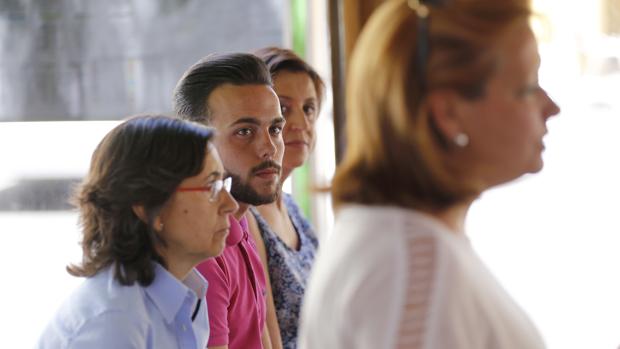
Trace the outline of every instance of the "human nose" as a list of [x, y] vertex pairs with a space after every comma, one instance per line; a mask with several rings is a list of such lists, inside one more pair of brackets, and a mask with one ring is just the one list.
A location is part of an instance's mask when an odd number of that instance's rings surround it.
[[544, 109], [543, 114], [545, 118], [549, 118], [556, 115], [560, 113], [560, 108], [555, 102], [548, 94], [545, 90], [543, 90], [545, 105]]
[[268, 129], [267, 131], [263, 132], [260, 138], [258, 146], [258, 154], [260, 158], [265, 159], [269, 159], [273, 158], [277, 151], [277, 142], [278, 142], [277, 138], [282, 136], [280, 134], [276, 135], [272, 135]]
[[290, 125], [290, 129], [294, 131], [304, 131], [309, 129], [311, 125], [310, 126], [310, 121], [308, 117], [307, 118], [302, 109], [295, 109], [289, 116], [287, 119], [287, 125]]
[[223, 215], [232, 214], [237, 211], [239, 207], [237, 201], [232, 197], [231, 193], [227, 190], [222, 190], [219, 195], [220, 199], [220, 213]]

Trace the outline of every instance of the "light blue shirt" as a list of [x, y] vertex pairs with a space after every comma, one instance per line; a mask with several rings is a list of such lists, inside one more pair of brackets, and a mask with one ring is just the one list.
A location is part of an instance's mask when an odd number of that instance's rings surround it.
[[145, 288], [136, 283], [131, 286], [122, 286], [114, 277], [113, 268], [108, 268], [85, 280], [59, 309], [43, 333], [36, 348], [86, 348], [90, 349], [105, 348], [123, 349], [128, 348], [188, 348], [205, 349], [207, 344], [209, 335], [209, 326], [205, 296], [208, 283], [194, 268], [182, 283], [158, 263], [155, 263], [155, 278], [152, 284]]

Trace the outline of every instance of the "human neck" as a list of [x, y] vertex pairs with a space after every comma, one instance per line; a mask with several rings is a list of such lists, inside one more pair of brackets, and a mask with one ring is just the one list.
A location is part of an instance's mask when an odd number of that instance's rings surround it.
[[280, 182], [283, 183], [288, 178], [295, 168], [291, 168], [283, 166], [282, 169]]
[[439, 210], [435, 210], [427, 211], [428, 214], [434, 217], [447, 226], [451, 230], [456, 233], [461, 234], [465, 234], [465, 222], [468, 211], [473, 201], [474, 200], [466, 200], [466, 201], [455, 204], [447, 208]]
[[163, 257], [166, 262], [166, 270], [170, 273], [176, 278], [180, 281], [184, 281], [187, 276], [191, 270], [197, 263], [191, 263], [187, 261], [174, 261], [172, 257]]

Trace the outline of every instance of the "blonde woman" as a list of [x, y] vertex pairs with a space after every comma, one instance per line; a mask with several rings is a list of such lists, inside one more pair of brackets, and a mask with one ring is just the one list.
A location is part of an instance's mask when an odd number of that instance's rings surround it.
[[546, 121], [560, 110], [538, 83], [539, 56], [536, 41], [529, 25], [530, 5], [526, 0], [478, 0], [412, 1], [394, 0], [383, 4], [372, 16], [362, 33], [352, 57], [347, 85], [347, 152], [333, 180], [333, 199], [337, 212], [335, 228], [331, 239], [322, 245], [310, 279], [303, 310], [300, 345], [304, 349], [356, 348], [540, 349], [545, 347], [541, 336], [527, 316], [500, 285], [471, 247], [465, 229], [467, 211], [474, 200], [486, 190], [542, 168], [543, 138], [547, 131]]

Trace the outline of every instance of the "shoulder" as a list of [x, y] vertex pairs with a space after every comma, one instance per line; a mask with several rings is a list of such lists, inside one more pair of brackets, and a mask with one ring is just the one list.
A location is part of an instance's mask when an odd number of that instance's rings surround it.
[[391, 224], [394, 222], [399, 222], [411, 215], [415, 211], [398, 207], [388, 206], [374, 206], [353, 204], [351, 205], [343, 205], [337, 212], [337, 219], [345, 223], [350, 224], [354, 222], [358, 222], [362, 225], [370, 224], [374, 227], [378, 226], [382, 226], [387, 223], [396, 228], [397, 224]]
[[249, 232], [256, 243], [264, 244], [262, 235], [265, 234], [265, 230], [269, 230], [268, 226], [261, 215], [256, 208], [252, 206], [246, 214], [247, 223]]
[[89, 318], [84, 321], [81, 325], [75, 328], [69, 329], [58, 323], [53, 324], [56, 326], [49, 326], [43, 334], [39, 343], [39, 347], [44, 348], [140, 348], [146, 348], [150, 331], [148, 322], [144, 321], [133, 316], [128, 311], [114, 310], [110, 310]]
[[307, 221], [301, 210], [301, 209], [291, 194], [285, 193], [283, 193], [283, 200], [286, 207], [289, 213], [289, 215], [293, 216], [297, 218], [303, 219], [303, 221], [308, 222]]
[[343, 207], [336, 212], [336, 217], [333, 232], [328, 238], [329, 246], [338, 246], [338, 248], [343, 248], [352, 249], [357, 254], [361, 252], [366, 252], [376, 254], [384, 253], [384, 249], [388, 248], [388, 254], [392, 249], [387, 247], [394, 246], [404, 252], [403, 243], [409, 232], [409, 228], [406, 223], [409, 211], [391, 207], [381, 206], [349, 205]]
[[315, 233], [314, 228], [308, 219], [304, 215], [292, 196], [290, 194], [284, 193], [284, 201], [289, 214], [289, 216], [293, 224], [300, 234], [307, 236], [312, 242], [315, 248], [318, 246], [318, 240]]
[[291, 194], [285, 193], [283, 193], [283, 200], [287, 210], [288, 210], [289, 215], [295, 218], [300, 218], [307, 222], [307, 221], [302, 213], [300, 208]]
[[349, 278], [353, 275], [347, 271], [351, 270], [359, 270], [359, 277], [364, 274], [379, 273], [399, 268], [406, 256], [406, 250], [403, 243], [404, 239], [401, 228], [394, 219], [380, 211], [375, 212], [372, 208], [362, 206], [346, 207], [337, 213], [333, 232], [321, 248], [318, 259], [326, 261], [325, 263], [336, 262], [334, 270], [340, 271], [349, 275], [340, 275]]
[[113, 269], [109, 268], [86, 280], [79, 286], [65, 305], [64, 309], [68, 310], [74, 314], [81, 314], [85, 317], [90, 317], [105, 313], [126, 311], [131, 307], [135, 313], [135, 307], [139, 306], [144, 309], [145, 291], [137, 282], [129, 286], [121, 285], [114, 277]]
[[[452, 232], [435, 218], [415, 210], [388, 206], [347, 205], [343, 207], [337, 214], [334, 231], [330, 239], [336, 240], [338, 244], [346, 244], [365, 250], [375, 251], [379, 253], [385, 253], [380, 251], [393, 245], [398, 245], [398, 250], [402, 252], [402, 258], [408, 258], [417, 253], [424, 253], [425, 249], [437, 250], [438, 257], [446, 258], [459, 258], [458, 251], [470, 251], [469, 242], [466, 237], [458, 235]], [[388, 253], [395, 249], [389, 248]]]
[[[399, 233], [397, 225], [391, 226], [390, 215], [385, 216], [382, 211], [369, 210], [365, 207], [358, 206], [347, 208], [338, 212], [333, 233], [322, 245], [315, 263], [304, 303], [302, 340], [314, 341], [313, 337], [322, 336], [327, 342], [316, 343], [318, 346], [371, 348], [382, 347], [391, 347], [398, 328], [398, 321], [404, 299], [404, 290], [406, 283], [407, 258], [403, 235]], [[340, 319], [334, 323], [326, 323], [322, 318]]]
[[221, 255], [217, 257], [207, 259], [196, 266], [196, 270], [209, 282], [209, 289], [216, 285], [227, 284], [230, 282], [230, 275], [231, 263], [230, 259], [232, 258], [231, 253], [231, 246], [227, 246]]
[[[126, 340], [139, 341], [146, 336], [149, 320], [145, 302], [145, 296], [143, 288], [137, 284], [130, 286], [123, 286], [114, 279], [112, 271], [108, 268], [94, 276], [85, 280], [71, 295], [59, 309], [48, 326], [42, 338], [45, 342], [56, 341], [63, 342], [67, 345], [74, 343], [84, 343], [78, 347], [98, 347], [95, 342], [112, 337], [116, 344]], [[89, 345], [89, 341], [93, 341], [93, 346]]]

